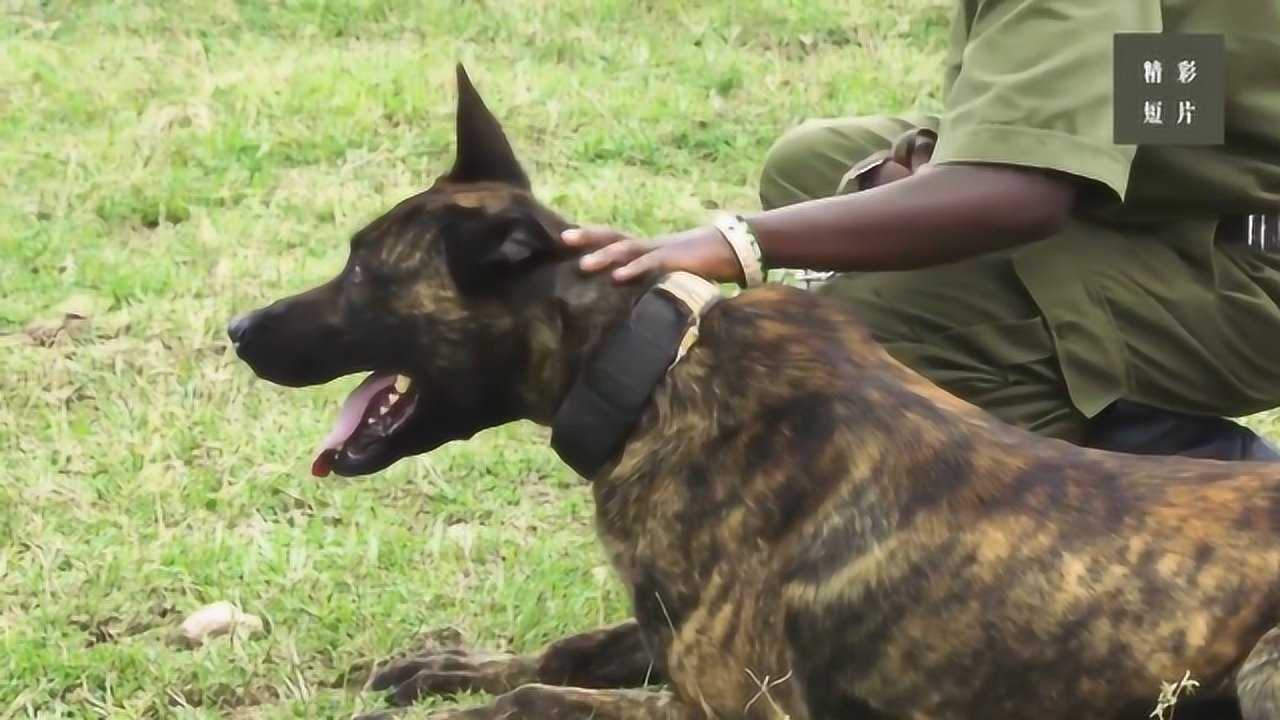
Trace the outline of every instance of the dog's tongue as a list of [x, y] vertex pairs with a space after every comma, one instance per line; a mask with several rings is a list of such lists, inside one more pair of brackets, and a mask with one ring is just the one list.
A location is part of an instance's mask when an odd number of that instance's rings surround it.
[[385, 374], [373, 373], [351, 392], [343, 403], [334, 426], [322, 442], [312, 468], [313, 475], [323, 478], [329, 474], [329, 463], [336, 450], [341, 447], [354, 432], [364, 416], [369, 403], [376, 393], [393, 384], [396, 378], [394, 373]]

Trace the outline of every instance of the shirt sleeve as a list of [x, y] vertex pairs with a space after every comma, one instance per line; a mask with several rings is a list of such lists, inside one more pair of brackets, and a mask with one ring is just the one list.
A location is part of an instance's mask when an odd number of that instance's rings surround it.
[[944, 111], [933, 163], [993, 163], [1050, 169], [1101, 183], [1123, 201], [1136, 147], [1114, 144], [1113, 49], [1116, 32], [1159, 32], [1162, 26], [1160, 0], [961, 0], [964, 8], [956, 20], [967, 25], [953, 29], [952, 42], [964, 45], [951, 53], [959, 59], [959, 67], [949, 71]]

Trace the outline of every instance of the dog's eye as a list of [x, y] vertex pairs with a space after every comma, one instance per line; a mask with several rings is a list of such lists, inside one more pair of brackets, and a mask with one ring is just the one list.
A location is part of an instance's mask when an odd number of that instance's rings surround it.
[[357, 264], [352, 266], [349, 278], [352, 283], [357, 284], [363, 281], [364, 272], [360, 265]]

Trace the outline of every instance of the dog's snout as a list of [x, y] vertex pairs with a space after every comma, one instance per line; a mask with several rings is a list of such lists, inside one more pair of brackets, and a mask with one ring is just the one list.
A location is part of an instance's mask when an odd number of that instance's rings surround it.
[[251, 324], [253, 313], [244, 313], [233, 318], [228, 325], [227, 332], [230, 339], [233, 343], [238, 344], [244, 339]]
[[334, 283], [328, 283], [317, 288], [272, 303], [235, 317], [227, 325], [227, 334], [234, 348], [235, 355], [248, 364], [259, 377], [281, 385], [298, 386], [323, 383], [360, 369], [370, 369], [370, 348], [381, 341], [365, 323], [352, 327], [338, 310], [340, 298]]

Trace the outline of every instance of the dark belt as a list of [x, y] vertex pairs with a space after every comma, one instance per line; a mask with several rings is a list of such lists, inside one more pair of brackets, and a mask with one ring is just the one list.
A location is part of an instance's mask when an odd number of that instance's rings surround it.
[[1217, 241], [1224, 244], [1243, 244], [1261, 252], [1272, 253], [1280, 253], [1280, 213], [1259, 213], [1243, 216], [1226, 217], [1219, 223], [1216, 235]]

